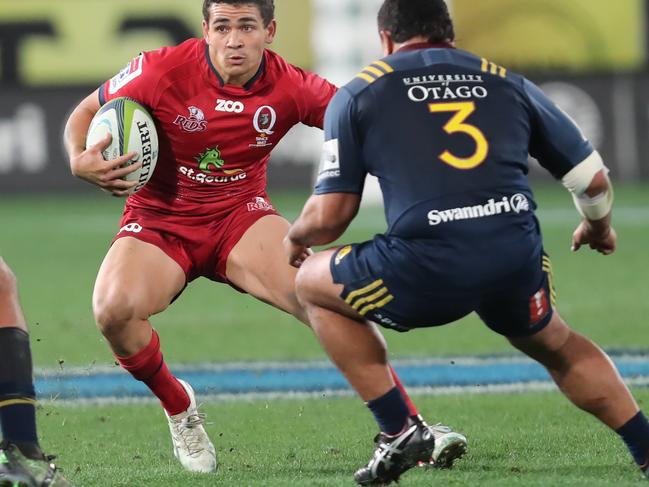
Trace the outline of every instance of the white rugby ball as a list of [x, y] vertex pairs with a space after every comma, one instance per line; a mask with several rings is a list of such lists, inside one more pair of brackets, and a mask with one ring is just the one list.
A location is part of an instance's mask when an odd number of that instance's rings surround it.
[[111, 133], [112, 139], [109, 145], [102, 153], [105, 160], [111, 160], [130, 152], [134, 152], [138, 154], [136, 158], [125, 165], [129, 165], [137, 161], [143, 162], [141, 168], [127, 175], [124, 179], [130, 181], [138, 181], [138, 184], [129, 190], [129, 195], [139, 191], [151, 179], [157, 162], [159, 146], [157, 133], [153, 119], [147, 110], [135, 100], [125, 97], [120, 97], [112, 100], [103, 105], [91, 121], [86, 140], [86, 146], [89, 147], [97, 143], [105, 137], [107, 133]]

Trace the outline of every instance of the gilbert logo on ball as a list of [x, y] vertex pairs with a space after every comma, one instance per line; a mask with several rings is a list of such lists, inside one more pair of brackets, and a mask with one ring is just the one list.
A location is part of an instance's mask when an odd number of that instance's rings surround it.
[[90, 147], [104, 138], [108, 132], [113, 136], [109, 145], [103, 152], [104, 159], [111, 160], [129, 152], [136, 152], [137, 156], [126, 165], [129, 165], [137, 161], [141, 161], [142, 165], [140, 169], [131, 173], [124, 178], [129, 181], [135, 181], [139, 183], [128, 192], [132, 194], [140, 190], [150, 179], [153, 174], [157, 161], [159, 148], [157, 132], [153, 118], [145, 108], [135, 100], [125, 97], [120, 97], [112, 100], [103, 105], [91, 121], [86, 140], [86, 146]]

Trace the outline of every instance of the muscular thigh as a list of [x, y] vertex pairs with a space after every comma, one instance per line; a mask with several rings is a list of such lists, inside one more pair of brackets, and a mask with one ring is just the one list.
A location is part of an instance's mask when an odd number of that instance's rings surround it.
[[163, 310], [183, 289], [186, 282], [185, 274], [179, 264], [155, 245], [128, 236], [116, 240], [109, 250], [100, 268], [95, 285], [93, 303], [95, 309], [109, 302], [111, 306], [129, 305], [140, 317], [147, 317]]
[[284, 252], [282, 241], [287, 233], [289, 226], [288, 221], [279, 215], [268, 215], [259, 219], [251, 226], [247, 230], [232, 249], [227, 258], [226, 273], [227, 278], [230, 283], [261, 300], [271, 304], [304, 320], [304, 314], [296, 299], [295, 292], [295, 278], [297, 270], [288, 264], [288, 260]]

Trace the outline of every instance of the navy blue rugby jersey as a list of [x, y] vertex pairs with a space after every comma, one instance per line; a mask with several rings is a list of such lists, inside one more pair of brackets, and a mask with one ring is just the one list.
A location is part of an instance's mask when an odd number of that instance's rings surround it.
[[465, 231], [498, 233], [516, 225], [538, 231], [533, 212], [536, 207], [527, 179], [529, 153], [558, 179], [593, 153], [593, 148], [570, 118], [543, 94], [541, 90], [528, 80], [473, 54], [444, 45], [418, 44], [401, 50], [368, 66], [334, 96], [325, 115], [325, 141], [315, 193], [361, 193], [367, 172], [377, 176], [383, 193], [389, 235], [410, 238], [431, 238]]

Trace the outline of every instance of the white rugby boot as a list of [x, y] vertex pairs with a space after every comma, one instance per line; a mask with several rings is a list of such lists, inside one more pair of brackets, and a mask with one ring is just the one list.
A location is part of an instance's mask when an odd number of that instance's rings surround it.
[[193, 389], [187, 382], [177, 379], [189, 396], [190, 404], [187, 410], [181, 413], [171, 416], [165, 411], [167, 417], [172, 439], [174, 454], [187, 471], [208, 473], [215, 471], [218, 467], [216, 452], [203, 426], [205, 415], [198, 412]]
[[429, 427], [435, 440], [435, 444], [433, 452], [431, 456], [431, 466], [435, 468], [447, 469], [452, 468], [454, 461], [459, 459], [464, 456], [467, 450], [467, 440], [465, 436], [459, 433], [454, 431], [449, 427], [439, 423]]

